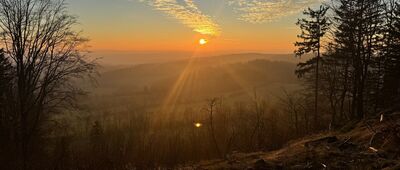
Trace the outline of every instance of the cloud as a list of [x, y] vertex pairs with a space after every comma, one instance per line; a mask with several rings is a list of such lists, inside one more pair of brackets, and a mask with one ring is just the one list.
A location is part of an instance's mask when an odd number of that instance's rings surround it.
[[186, 26], [201, 34], [213, 36], [218, 36], [220, 33], [220, 28], [218, 24], [209, 16], [204, 14], [200, 11], [195, 3], [191, 0], [176, 0], [141, 0], [139, 1], [147, 3], [155, 9], [163, 12], [169, 16], [176, 19]]
[[234, 8], [239, 15], [241, 20], [246, 21], [252, 23], [260, 23], [269, 22], [280, 18], [286, 16], [297, 13], [302, 11], [306, 8], [321, 1], [322, 0], [228, 0], [229, 4], [234, 7]]

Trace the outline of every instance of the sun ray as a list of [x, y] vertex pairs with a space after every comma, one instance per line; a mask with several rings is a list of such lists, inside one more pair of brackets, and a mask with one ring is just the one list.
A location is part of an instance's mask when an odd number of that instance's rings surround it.
[[239, 76], [235, 72], [232, 68], [230, 64], [225, 64], [221, 66], [222, 68], [229, 77], [232, 78], [232, 79], [245, 93], [247, 95], [250, 97], [252, 97], [253, 93], [253, 90], [248, 88], [251, 87], [252, 87], [251, 84]]
[[169, 120], [172, 116], [172, 115], [176, 110], [183, 93], [185, 89], [186, 88], [192, 84], [193, 84], [195, 72], [193, 68], [197, 59], [196, 53], [194, 53], [191, 57], [187, 62], [187, 63], [171, 88], [168, 92], [167, 95], [163, 101], [158, 111], [159, 112], [157, 117], [154, 121], [154, 123], [158, 123], [163, 122], [160, 120]]

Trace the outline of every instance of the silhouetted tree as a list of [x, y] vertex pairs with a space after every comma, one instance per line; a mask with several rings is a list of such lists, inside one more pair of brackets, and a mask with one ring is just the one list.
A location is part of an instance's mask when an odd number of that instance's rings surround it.
[[0, 147], [0, 163], [4, 164], [6, 168], [7, 165], [13, 161], [14, 155], [4, 153], [12, 153], [13, 148], [15, 148], [12, 141], [14, 128], [12, 123], [13, 115], [10, 111], [7, 105], [11, 99], [9, 97], [12, 86], [11, 82], [12, 78], [12, 67], [10, 62], [5, 56], [3, 50], [0, 50], [0, 140], [0, 145], [4, 147]]
[[1, 49], [0, 52], [0, 90], [1, 94], [5, 94], [3, 93], [6, 92], [7, 88], [7, 85], [11, 84], [12, 74], [12, 67], [10, 61], [5, 57], [3, 49]]
[[296, 42], [294, 45], [300, 47], [295, 51], [295, 55], [299, 57], [303, 55], [311, 52], [316, 53], [316, 57], [310, 60], [305, 63], [300, 63], [297, 71], [296, 69], [296, 73], [300, 76], [310, 72], [313, 68], [315, 71], [315, 85], [314, 90], [315, 88], [314, 115], [314, 126], [317, 126], [318, 122], [318, 104], [319, 82], [319, 68], [321, 57], [321, 50], [322, 46], [321, 44], [322, 40], [321, 40], [328, 30], [330, 23], [328, 22], [328, 18], [326, 14], [329, 8], [321, 5], [318, 10], [314, 10], [310, 8], [302, 13], [308, 17], [308, 18], [299, 19], [297, 24], [303, 32], [297, 37], [303, 40], [300, 42]]
[[12, 97], [7, 105], [10, 109], [13, 115], [13, 125], [17, 128], [14, 135], [17, 136], [16, 141], [19, 147], [18, 152], [20, 156], [20, 164], [22, 169], [29, 169], [28, 165], [29, 157], [34, 147], [32, 141], [41, 136], [40, 129], [49, 117], [51, 113], [55, 113], [59, 108], [68, 104], [73, 104], [76, 94], [82, 94], [82, 91], [75, 87], [71, 80], [81, 78], [88, 73], [93, 73], [94, 67], [94, 63], [86, 61], [80, 50], [85, 41], [73, 27], [76, 23], [76, 18], [68, 14], [66, 9], [66, 5], [63, 0], [0, 0], [0, 22], [1, 36], [0, 43], [4, 49], [4, 53], [7, 59], [11, 61], [15, 71], [13, 74], [14, 79]]
[[[325, 53], [323, 54], [324, 58], [321, 65], [321, 85], [320, 87], [323, 95], [329, 103], [329, 112], [331, 115], [330, 123], [330, 127], [333, 128], [340, 122], [343, 122], [346, 118], [344, 107], [347, 95], [348, 83], [347, 85], [348, 79], [348, 64], [344, 61], [343, 61], [341, 56], [336, 50], [336, 45], [330, 44], [327, 49]], [[341, 121], [336, 121], [338, 117]]]
[[11, 86], [12, 74], [12, 66], [9, 60], [5, 57], [4, 52], [3, 50], [0, 50], [0, 108], [1, 118], [0, 116], [2, 122], [0, 123], [6, 123], [2, 121], [6, 121], [8, 115], [6, 115], [5, 105], [7, 101], [7, 96]]
[[396, 103], [400, 95], [400, 2], [393, 0], [389, 0], [386, 5], [386, 26], [385, 43], [385, 47], [383, 50], [383, 83], [382, 87], [383, 95], [378, 100], [382, 102], [383, 107], [388, 107]]
[[253, 146], [255, 150], [259, 149], [263, 147], [265, 143], [265, 139], [264, 135], [267, 133], [263, 131], [264, 125], [265, 116], [266, 108], [266, 103], [265, 101], [258, 98], [257, 93], [255, 90], [253, 101], [252, 100], [253, 106], [252, 104], [254, 115], [254, 126], [251, 135], [250, 139], [253, 140], [255, 140], [255, 145]]
[[[326, 66], [328, 69], [333, 66], [329, 65], [336, 63], [338, 68], [340, 77], [336, 81], [340, 83], [340, 87], [338, 87], [341, 99], [340, 110], [342, 113], [345, 109], [345, 100], [348, 96], [350, 104], [354, 97], [352, 93], [354, 90], [353, 80], [354, 74], [353, 59], [356, 54], [356, 42], [356, 37], [355, 39], [356, 32], [355, 21], [354, 17], [357, 15], [353, 9], [355, 4], [351, 1], [345, 0], [332, 1], [340, 5], [330, 7], [333, 9], [334, 15], [332, 21], [335, 28], [332, 34], [333, 34], [334, 54], [338, 55], [329, 55], [329, 58], [333, 58]], [[350, 113], [349, 117], [354, 118], [352, 111], [351, 111], [353, 107], [351, 105], [347, 106], [352, 108], [346, 109]]]
[[207, 103], [207, 107], [205, 109], [207, 112], [209, 118], [208, 127], [212, 142], [214, 145], [216, 150], [219, 157], [223, 157], [221, 150], [218, 143], [216, 134], [215, 129], [214, 121], [216, 110], [217, 105], [219, 101], [217, 98], [211, 98], [213, 99], [209, 99]]
[[365, 110], [366, 93], [370, 90], [374, 90], [366, 86], [367, 82], [371, 80], [371, 71], [376, 68], [372, 64], [378, 56], [377, 56], [382, 42], [381, 37], [383, 26], [382, 0], [362, 0], [358, 1], [346, 0], [335, 0], [333, 9], [335, 15], [334, 19], [335, 21], [334, 42], [337, 46], [337, 50], [349, 66], [349, 72], [350, 80], [346, 83], [351, 84], [350, 90], [351, 102], [351, 117], [361, 119], [366, 115]]

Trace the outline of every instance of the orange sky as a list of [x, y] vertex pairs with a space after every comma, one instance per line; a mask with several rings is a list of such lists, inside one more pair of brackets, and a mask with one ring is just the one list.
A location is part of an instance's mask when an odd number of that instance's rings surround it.
[[[170, 0], [87, 0], [70, 0], [70, 6], [71, 12], [79, 17], [80, 24], [79, 26], [90, 40], [91, 50], [144, 51], [191, 51], [210, 52], [233, 51], [237, 52], [244, 51], [275, 53], [292, 53], [294, 49], [293, 43], [297, 40], [296, 36], [299, 32], [295, 24], [303, 8], [307, 7], [303, 4], [299, 5], [295, 0], [278, 0], [273, 2], [281, 1], [290, 4], [286, 7], [278, 4], [271, 6], [271, 10], [259, 9], [255, 9], [251, 5], [238, 8], [225, 2], [229, 0], [188, 0], [184, 1]], [[200, 38], [205, 38], [210, 42], [202, 47], [197, 43]], [[314, 5], [317, 0], [309, 0], [308, 5]], [[268, 0], [255, 0], [260, 3], [272, 2]], [[241, 0], [230, 0], [242, 5]], [[257, 10], [262, 12], [250, 13]]]

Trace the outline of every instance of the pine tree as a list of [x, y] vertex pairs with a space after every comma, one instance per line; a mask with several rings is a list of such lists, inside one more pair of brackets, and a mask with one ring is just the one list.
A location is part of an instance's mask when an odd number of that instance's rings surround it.
[[315, 57], [304, 63], [300, 63], [296, 72], [300, 77], [314, 70], [315, 70], [315, 84], [314, 88], [315, 92], [314, 111], [314, 125], [317, 126], [318, 124], [318, 105], [319, 83], [319, 75], [321, 55], [321, 50], [322, 46], [321, 44], [321, 40], [327, 32], [329, 28], [330, 24], [326, 15], [329, 8], [321, 5], [318, 10], [314, 10], [310, 8], [302, 13], [308, 17], [308, 18], [299, 19], [297, 24], [303, 32], [297, 37], [303, 40], [300, 42], [296, 42], [295, 46], [299, 47], [295, 52], [296, 56], [300, 57], [308, 53], [316, 53]]
[[382, 88], [383, 94], [381, 99], [380, 97], [380, 101], [383, 101], [383, 107], [387, 107], [393, 105], [400, 96], [400, 3], [394, 0], [390, 0], [387, 5], [387, 22], [385, 38], [385, 44], [383, 60], [384, 69], [383, 74], [383, 90]]
[[359, 119], [363, 118], [367, 113], [366, 107], [370, 91], [373, 90], [374, 85], [369, 83], [372, 79], [371, 71], [376, 70], [376, 68], [373, 64], [379, 56], [378, 54], [382, 40], [381, 35], [384, 22], [383, 21], [382, 1], [378, 0], [360, 0], [356, 1], [350, 0], [337, 0], [333, 2], [339, 6], [333, 8], [335, 16], [335, 23], [334, 42], [338, 47], [337, 51], [342, 55], [344, 60], [349, 64], [350, 87], [351, 105], [351, 117]]

